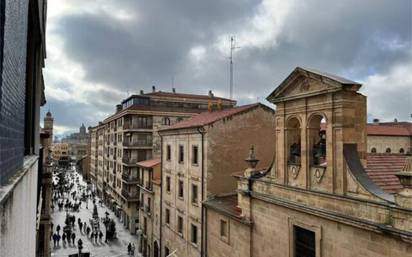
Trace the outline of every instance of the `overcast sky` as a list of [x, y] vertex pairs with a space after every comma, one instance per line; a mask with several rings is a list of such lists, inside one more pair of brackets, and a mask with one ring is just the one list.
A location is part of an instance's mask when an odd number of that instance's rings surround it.
[[47, 105], [42, 110], [43, 114], [50, 108], [55, 118], [55, 134], [74, 132], [82, 123], [91, 127], [115, 110], [115, 105], [130, 94], [151, 90], [152, 85], [161, 90], [171, 91], [173, 81], [177, 92], [206, 94], [210, 88], [217, 96], [229, 97], [229, 68], [228, 61], [230, 36], [235, 35], [238, 47], [234, 55], [234, 98], [241, 104], [265, 100], [268, 95], [296, 66], [308, 67], [340, 75], [362, 83], [362, 93], [368, 96], [368, 117], [384, 120], [409, 120], [412, 112], [412, 83], [411, 0], [349, 0], [341, 1], [319, 0], [251, 0], [153, 0], [147, 1], [125, 0], [48, 0], [47, 53], [45, 76]]

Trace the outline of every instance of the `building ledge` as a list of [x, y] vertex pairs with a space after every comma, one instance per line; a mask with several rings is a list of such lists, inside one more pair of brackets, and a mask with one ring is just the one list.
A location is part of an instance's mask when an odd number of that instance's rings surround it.
[[1, 205], [7, 201], [7, 200], [14, 190], [14, 189], [19, 183], [26, 174], [33, 166], [37, 164], [38, 159], [38, 155], [29, 155], [31, 156], [26, 156], [24, 157], [23, 166], [17, 171], [15, 175], [10, 178], [9, 179], [8, 183], [5, 185], [0, 186], [0, 205]]

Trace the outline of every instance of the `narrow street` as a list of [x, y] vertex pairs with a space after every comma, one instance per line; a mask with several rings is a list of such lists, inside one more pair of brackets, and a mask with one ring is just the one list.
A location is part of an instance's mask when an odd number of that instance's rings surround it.
[[[67, 210], [63, 207], [60, 211], [57, 202], [54, 202], [54, 210], [52, 211], [53, 233], [56, 233], [57, 226], [60, 225], [61, 229], [59, 234], [61, 235], [64, 227], [67, 213], [75, 216], [74, 226], [72, 232], [76, 234], [75, 243], [68, 244], [67, 239], [65, 243], [61, 239], [58, 246], [54, 247], [53, 239], [51, 237], [51, 256], [56, 257], [66, 257], [72, 254], [78, 253], [78, 240], [81, 238], [83, 245], [82, 253], [90, 252], [90, 256], [97, 257], [120, 257], [141, 256], [137, 254], [138, 244], [138, 236], [132, 235], [123, 226], [118, 217], [108, 208], [102, 203], [100, 203], [100, 199], [96, 195], [95, 199], [99, 220], [106, 217], [106, 212], [109, 214], [108, 217], [114, 220], [115, 224], [117, 239], [109, 240], [106, 244], [105, 239], [106, 233], [104, 224], [100, 220], [100, 229], [104, 235], [101, 240], [97, 237], [97, 242], [86, 234], [84, 227], [81, 232], [78, 223], [78, 217], [89, 226], [92, 219], [94, 206], [92, 197], [88, 197], [82, 202], [78, 211]], [[76, 172], [73, 167], [69, 166], [64, 172], [67, 180], [66, 184], [75, 183], [69, 194], [65, 193], [60, 199], [64, 200], [69, 199], [73, 204], [72, 194], [74, 191], [80, 200], [81, 192], [86, 191], [87, 184], [83, 179], [81, 175]], [[134, 255], [128, 254], [128, 244], [131, 243], [135, 245]], [[52, 181], [57, 181], [57, 177], [54, 173]]]

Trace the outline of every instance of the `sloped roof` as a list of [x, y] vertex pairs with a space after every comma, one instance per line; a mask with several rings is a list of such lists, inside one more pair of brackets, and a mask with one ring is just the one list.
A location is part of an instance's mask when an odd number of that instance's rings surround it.
[[165, 92], [161, 91], [158, 91], [154, 92], [146, 93], [143, 95], [152, 96], [171, 97], [186, 98], [199, 99], [206, 100], [210, 99], [215, 100], [222, 100], [227, 101], [236, 102], [235, 100], [214, 96], [205, 95], [189, 94], [181, 93]]
[[337, 75], [322, 71], [317, 70], [315, 69], [303, 67], [297, 67], [297, 69], [300, 69], [305, 70], [309, 72], [317, 74], [321, 76], [326, 77], [330, 79], [334, 80], [342, 84], [357, 85], [361, 85], [360, 83], [347, 79]]
[[394, 175], [402, 169], [405, 162], [406, 155], [401, 154], [375, 153], [367, 153], [367, 165], [365, 169], [368, 175], [376, 185], [386, 192], [391, 193], [395, 193], [399, 190], [402, 189], [402, 185], [400, 184], [399, 179]]
[[237, 220], [242, 221], [243, 217], [241, 215], [241, 209], [236, 205], [238, 205], [238, 201], [237, 194], [232, 194], [230, 195], [220, 196], [216, 196], [204, 202], [205, 207], [208, 208], [212, 209], [220, 213], [228, 215], [236, 219]]
[[263, 106], [269, 108], [264, 105], [259, 103], [254, 103], [256, 104], [251, 104], [223, 110], [220, 111], [204, 112], [191, 117], [191, 118], [184, 120], [159, 131], [165, 131], [185, 128], [189, 128], [200, 127], [211, 124], [219, 120], [244, 112], [251, 110], [259, 106]]
[[146, 168], [151, 168], [161, 163], [161, 160], [159, 159], [150, 159], [148, 160], [142, 161], [137, 163], [138, 166]]
[[378, 135], [397, 136], [412, 136], [412, 134], [409, 130], [404, 127], [393, 126], [385, 125], [380, 125], [368, 124], [367, 127], [367, 134], [370, 135]]
[[[266, 99], [271, 102], [276, 103], [279, 96], [288, 86], [291, 81], [295, 78], [302, 75], [307, 77], [309, 72], [310, 73], [315, 74], [331, 80], [335, 81], [343, 86], [351, 86], [356, 85], [358, 89], [359, 87], [360, 89], [361, 84], [357, 82], [347, 79], [337, 75], [326, 72], [321, 71], [314, 69], [298, 67], [296, 67], [275, 89]], [[333, 89], [338, 91], [338, 88]]]

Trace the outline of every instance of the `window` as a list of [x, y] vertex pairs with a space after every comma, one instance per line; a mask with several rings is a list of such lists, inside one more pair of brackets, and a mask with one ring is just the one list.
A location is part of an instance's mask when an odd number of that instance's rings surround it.
[[168, 176], [166, 176], [166, 191], [170, 193], [170, 177]]
[[144, 217], [144, 221], [143, 234], [147, 234], [147, 219], [148, 218]]
[[192, 243], [197, 245], [198, 238], [197, 237], [197, 226], [192, 224], [191, 225], [191, 241]]
[[169, 145], [167, 145], [166, 150], [166, 160], [170, 161], [171, 159], [171, 146]]
[[376, 148], [374, 146], [371, 150], [371, 153], [376, 153]]
[[193, 184], [192, 185], [192, 194], [191, 199], [192, 203], [197, 204], [198, 200], [198, 186]]
[[198, 146], [192, 146], [192, 164], [197, 165], [198, 163]]
[[228, 233], [227, 222], [224, 220], [220, 220], [220, 233], [221, 237], [227, 237]]
[[403, 154], [404, 153], [404, 149], [402, 148], [400, 148], [399, 153]]
[[168, 117], [164, 117], [162, 123], [162, 125], [170, 125], [170, 119]]
[[315, 234], [315, 232], [296, 226], [294, 226], [294, 256], [297, 257], [315, 257], [316, 255]]
[[165, 257], [168, 257], [166, 256], [170, 255], [170, 251], [168, 247], [165, 247]]
[[170, 210], [166, 208], [165, 211], [165, 223], [168, 225], [170, 225]]
[[178, 185], [178, 197], [183, 198], [184, 188], [184, 182], [181, 180], [179, 180]]
[[178, 216], [178, 232], [179, 234], [183, 234], [183, 218], [180, 216]]
[[391, 148], [386, 148], [386, 153], [391, 153]]
[[179, 162], [182, 163], [184, 162], [184, 147], [183, 145], [179, 145]]

